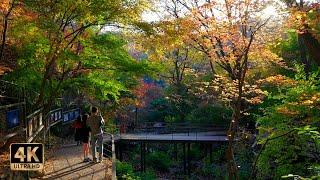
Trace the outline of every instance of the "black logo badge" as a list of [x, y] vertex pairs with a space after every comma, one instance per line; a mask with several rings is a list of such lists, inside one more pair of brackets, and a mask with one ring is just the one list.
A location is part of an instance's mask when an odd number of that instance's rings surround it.
[[10, 164], [11, 170], [17, 170], [32, 171], [39, 170], [43, 169], [44, 165], [44, 151], [43, 144], [39, 143], [12, 143], [10, 146]]

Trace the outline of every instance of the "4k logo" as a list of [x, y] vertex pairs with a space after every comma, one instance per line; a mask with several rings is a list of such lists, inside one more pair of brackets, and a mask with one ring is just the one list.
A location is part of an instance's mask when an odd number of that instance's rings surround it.
[[24, 170], [29, 171], [36, 170], [40, 170], [43, 168], [44, 158], [44, 152], [43, 145], [39, 143], [14, 143], [10, 145], [10, 166], [12, 170]]

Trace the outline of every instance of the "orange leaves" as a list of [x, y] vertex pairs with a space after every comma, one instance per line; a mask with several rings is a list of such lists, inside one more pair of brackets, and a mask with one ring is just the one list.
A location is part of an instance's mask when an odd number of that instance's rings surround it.
[[8, 8], [9, 10], [9, 0], [2, 0], [2, 2], [0, 4], [0, 11], [2, 12], [7, 10]]
[[7, 72], [13, 71], [11, 69], [7, 67], [0, 64], [0, 76], [6, 73]]
[[315, 105], [320, 106], [320, 93], [315, 93], [317, 94], [308, 95], [304, 94], [303, 93], [299, 99], [299, 102], [298, 103], [302, 105], [307, 106], [314, 107]]
[[287, 76], [280, 75], [276, 75], [274, 76], [270, 76], [264, 79], [259, 80], [258, 83], [262, 85], [279, 86], [293, 87], [293, 86], [297, 84], [298, 83], [294, 80], [286, 77]]
[[17, 0], [2, 0], [0, 3], [0, 14], [2, 17], [2, 18], [8, 14], [9, 11], [10, 13], [10, 17], [13, 16], [24, 16], [25, 11], [23, 5], [23, 3]]

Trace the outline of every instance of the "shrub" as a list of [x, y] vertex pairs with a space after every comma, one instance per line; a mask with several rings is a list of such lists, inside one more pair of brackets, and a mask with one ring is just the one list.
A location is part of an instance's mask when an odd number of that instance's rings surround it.
[[172, 163], [171, 159], [170, 159], [169, 155], [163, 152], [155, 152], [148, 154], [146, 160], [148, 165], [153, 167], [157, 170], [162, 171], [167, 171], [171, 165]]
[[137, 172], [139, 173], [134, 173], [133, 166], [129, 163], [117, 161], [116, 163], [117, 179], [134, 180], [151, 180], [156, 179], [156, 176], [154, 171], [152, 171], [148, 170], [148, 171], [143, 173]]
[[232, 112], [224, 107], [218, 106], [213, 106], [209, 105], [207, 106], [199, 107], [196, 109], [195, 109], [189, 114], [186, 116], [187, 121], [194, 123], [206, 123], [218, 125], [226, 125], [230, 122], [227, 120], [231, 118]]
[[152, 180], [157, 179], [154, 171], [149, 170], [143, 173], [141, 173], [138, 175], [141, 179], [142, 180]]
[[202, 170], [203, 171], [203, 175], [208, 176], [214, 179], [225, 179], [225, 176], [227, 173], [226, 167], [222, 165], [217, 165], [213, 163], [211, 164], [205, 163], [205, 164]]
[[124, 162], [117, 161], [116, 164], [116, 173], [118, 178], [120, 179], [124, 178], [122, 179], [131, 179], [128, 177], [132, 177], [133, 179], [134, 175], [133, 168], [131, 164]]

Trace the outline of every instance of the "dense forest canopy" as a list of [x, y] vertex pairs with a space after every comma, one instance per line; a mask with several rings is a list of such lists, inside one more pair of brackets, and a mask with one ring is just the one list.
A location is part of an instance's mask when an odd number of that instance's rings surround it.
[[[297, 177], [315, 179], [320, 178], [320, 85], [319, 81], [320, 49], [320, 3], [315, 1], [275, 0], [152, 0], [65, 0], [61, 1], [43, 0], [1, 0], [0, 5], [0, 79], [16, 83], [28, 92], [27, 103], [34, 109], [43, 107], [48, 111], [62, 100], [69, 101], [79, 98], [91, 104], [99, 106], [111, 124], [127, 125], [131, 123], [154, 122], [175, 123], [180, 122], [208, 124], [227, 128], [228, 144], [221, 149], [219, 161], [211, 164], [203, 159], [199, 177], [207, 176], [213, 179], [273, 179]], [[150, 161], [157, 160], [166, 155], [154, 153]], [[159, 14], [157, 18], [145, 20], [148, 14]]]

